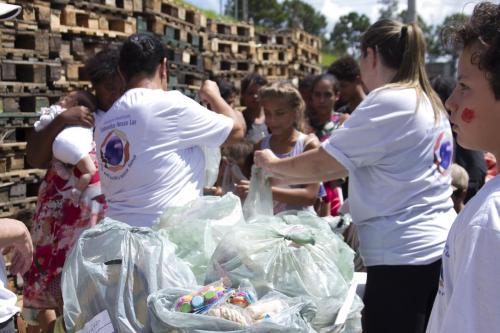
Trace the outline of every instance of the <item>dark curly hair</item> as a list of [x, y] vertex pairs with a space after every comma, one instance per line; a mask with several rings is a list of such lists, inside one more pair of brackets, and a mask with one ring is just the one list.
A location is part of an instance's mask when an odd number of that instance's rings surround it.
[[118, 73], [118, 65], [120, 53], [120, 50], [116, 48], [108, 48], [99, 52], [93, 57], [92, 57], [86, 61], [84, 69], [91, 82], [94, 87], [104, 80], [115, 77]]
[[443, 32], [443, 42], [448, 49], [461, 49], [473, 46], [478, 46], [471, 58], [471, 63], [478, 66], [480, 70], [485, 71], [495, 96], [496, 100], [500, 100], [500, 5], [489, 2], [483, 2], [476, 5], [471, 16], [469, 21], [460, 25], [447, 27]]
[[122, 46], [119, 61], [119, 68], [125, 76], [127, 80], [138, 74], [142, 73], [150, 76], [154, 75], [157, 68], [167, 55], [166, 50], [159, 37], [148, 33], [140, 33], [129, 36]]
[[361, 75], [359, 66], [356, 60], [350, 56], [346, 56], [339, 59], [332, 63], [328, 69], [327, 73], [334, 75], [338, 80], [345, 81], [354, 82]]

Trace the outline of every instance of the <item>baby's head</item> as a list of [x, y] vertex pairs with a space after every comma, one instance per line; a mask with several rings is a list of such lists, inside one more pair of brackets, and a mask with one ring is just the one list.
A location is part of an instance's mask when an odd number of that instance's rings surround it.
[[76, 106], [84, 106], [88, 108], [92, 112], [96, 111], [97, 105], [97, 100], [93, 95], [86, 91], [80, 90], [76, 90], [78, 91], [73, 91], [66, 95], [61, 98], [57, 103], [60, 107], [67, 109]]

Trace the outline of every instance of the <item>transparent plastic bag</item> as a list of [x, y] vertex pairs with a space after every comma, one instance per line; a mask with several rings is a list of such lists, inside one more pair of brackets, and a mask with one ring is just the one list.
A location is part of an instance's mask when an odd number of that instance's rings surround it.
[[105, 312], [116, 332], [151, 332], [150, 324], [148, 319], [147, 298], [151, 293], [167, 287], [176, 287], [191, 288], [196, 285], [195, 277], [187, 265], [175, 255], [173, 245], [163, 236], [147, 228], [133, 228], [121, 222], [106, 219], [95, 227], [87, 230], [80, 237], [66, 260], [62, 276], [62, 289], [64, 304], [64, 320], [68, 332], [75, 332], [83, 328], [97, 316]]
[[167, 209], [153, 226], [153, 230], [158, 230], [167, 235], [170, 241], [176, 245], [176, 255], [188, 262], [196, 277], [199, 284], [203, 284], [205, 279], [205, 274], [207, 265], [216, 247], [225, 234], [230, 231], [233, 226], [244, 222], [240, 199], [231, 193], [229, 193], [221, 197], [213, 196], [207, 196], [201, 197], [181, 207], [172, 207]]
[[246, 220], [250, 223], [251, 221], [259, 216], [273, 216], [273, 206], [271, 185], [269, 180], [264, 173], [263, 169], [253, 166], [251, 172], [250, 186], [248, 194], [243, 205], [243, 213]]
[[[153, 333], [174, 332], [178, 333], [211, 332], [225, 332], [240, 333], [244, 332], [263, 333], [286, 333], [290, 332], [311, 333], [315, 332], [307, 322], [314, 317], [316, 308], [312, 302], [299, 298], [290, 298], [276, 292], [271, 292], [262, 299], [252, 304], [256, 309], [252, 311], [224, 302], [217, 305], [209, 310], [207, 314], [184, 313], [175, 311], [177, 300], [183, 295], [190, 294], [189, 290], [177, 288], [169, 288], [152, 294], [148, 299], [148, 306], [152, 323], [152, 329]], [[251, 317], [251, 313], [260, 319], [256, 321]], [[259, 316], [255, 313], [260, 309]], [[265, 314], [273, 314], [268, 316]]]
[[[278, 217], [263, 217], [252, 223], [234, 228], [231, 233], [225, 236], [215, 251], [208, 269], [206, 282], [211, 282], [223, 278], [228, 278], [236, 285], [243, 279], [248, 279], [254, 286], [259, 296], [264, 295], [273, 290], [280, 292], [291, 297], [303, 296], [309, 297], [317, 303], [318, 311], [313, 321], [313, 327], [317, 329], [330, 326], [334, 323], [337, 313], [344, 301], [353, 271], [353, 254], [337, 235], [326, 229], [299, 224], [300, 218], [296, 219], [297, 224], [293, 224], [293, 218], [289, 218], [289, 225], [285, 223]], [[339, 257], [340, 253], [350, 258], [344, 261], [350, 261], [350, 268], [343, 273], [338, 266]]]
[[204, 154], [205, 164], [205, 178], [204, 187], [212, 187], [216, 182], [218, 177], [221, 158], [221, 154], [219, 146], [215, 148], [209, 147], [205, 147], [201, 147]]

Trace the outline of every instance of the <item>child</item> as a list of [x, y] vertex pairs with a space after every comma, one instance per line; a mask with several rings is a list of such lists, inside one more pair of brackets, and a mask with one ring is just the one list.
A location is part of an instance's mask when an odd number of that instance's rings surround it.
[[[79, 126], [72, 126], [66, 128], [58, 134], [53, 143], [52, 148], [54, 157], [57, 159], [55, 166], [59, 175], [64, 179], [69, 179], [71, 175], [70, 171], [62, 164], [67, 164], [76, 166], [73, 173], [75, 178], [75, 182], [74, 186], [71, 190], [70, 197], [75, 207], [78, 206], [82, 194], [90, 184], [98, 183], [97, 170], [94, 163], [89, 154], [92, 148], [93, 134], [91, 129]], [[95, 97], [88, 92], [80, 91], [73, 91], [59, 100], [56, 104], [48, 108], [42, 108], [40, 120], [35, 123], [35, 130], [40, 131], [46, 126], [58, 115], [68, 109], [77, 105], [84, 106], [91, 110], [92, 112], [96, 110], [96, 104]], [[88, 194], [90, 198], [94, 198], [100, 194], [100, 189], [94, 186], [89, 190]]]
[[[338, 93], [337, 88], [338, 82], [336, 78], [330, 74], [324, 74], [316, 77], [312, 85], [311, 107], [308, 115], [311, 127], [313, 128], [314, 132], [321, 142], [327, 140], [334, 131], [342, 126], [345, 121], [350, 115], [344, 114], [334, 111], [334, 105], [338, 98]], [[326, 193], [323, 203], [329, 206], [329, 210], [328, 215], [336, 216], [344, 201], [342, 190], [340, 186], [345, 180], [339, 180], [334, 182], [325, 182], [324, 186]]]
[[[432, 333], [472, 332], [477, 333], [498, 332], [500, 325], [500, 291], [498, 287], [500, 242], [500, 177], [496, 176], [484, 185], [479, 191], [465, 206], [451, 227], [442, 257], [442, 270], [440, 275], [439, 288], [435, 301], [427, 332]], [[453, 49], [461, 49], [458, 65], [458, 83], [453, 92], [446, 102], [447, 109], [451, 112], [451, 120], [459, 144], [465, 148], [492, 152], [498, 158], [500, 154], [500, 133], [497, 128], [500, 121], [500, 37], [500, 5], [489, 2], [476, 4], [469, 21], [460, 27], [451, 29], [452, 35], [446, 35], [445, 41], [449, 41]]]
[[[301, 132], [304, 124], [304, 114], [305, 104], [298, 90], [288, 83], [277, 82], [259, 89], [259, 98], [265, 114], [266, 124], [272, 134], [268, 135], [255, 145], [257, 149], [270, 149], [280, 158], [292, 157], [311, 149], [319, 147], [319, 140], [312, 134], [308, 135]], [[312, 184], [287, 187], [279, 187], [275, 186], [272, 188], [274, 203], [274, 214], [289, 210], [307, 210], [314, 213], [313, 205], [317, 199], [320, 185], [317, 182]], [[242, 185], [248, 184], [248, 182], [240, 182], [240, 190]]]

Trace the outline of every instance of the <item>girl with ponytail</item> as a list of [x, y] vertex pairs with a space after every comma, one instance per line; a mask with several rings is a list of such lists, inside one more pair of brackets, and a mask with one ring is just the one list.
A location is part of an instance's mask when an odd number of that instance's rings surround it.
[[415, 24], [406, 25], [392, 20], [380, 20], [371, 26], [362, 37], [360, 65], [362, 79], [370, 93], [351, 115], [342, 128], [337, 129], [322, 146], [292, 158], [279, 159], [269, 150], [256, 151], [255, 163], [274, 175], [276, 183], [299, 184], [337, 179], [349, 176], [349, 200], [352, 217], [358, 228], [361, 254], [367, 267], [367, 282], [364, 298], [363, 333], [424, 333], [437, 290], [443, 250], [448, 232], [456, 215], [450, 197], [452, 193], [450, 172], [452, 161], [453, 139], [445, 110], [439, 98], [432, 89], [425, 70], [425, 42], [421, 29]]

